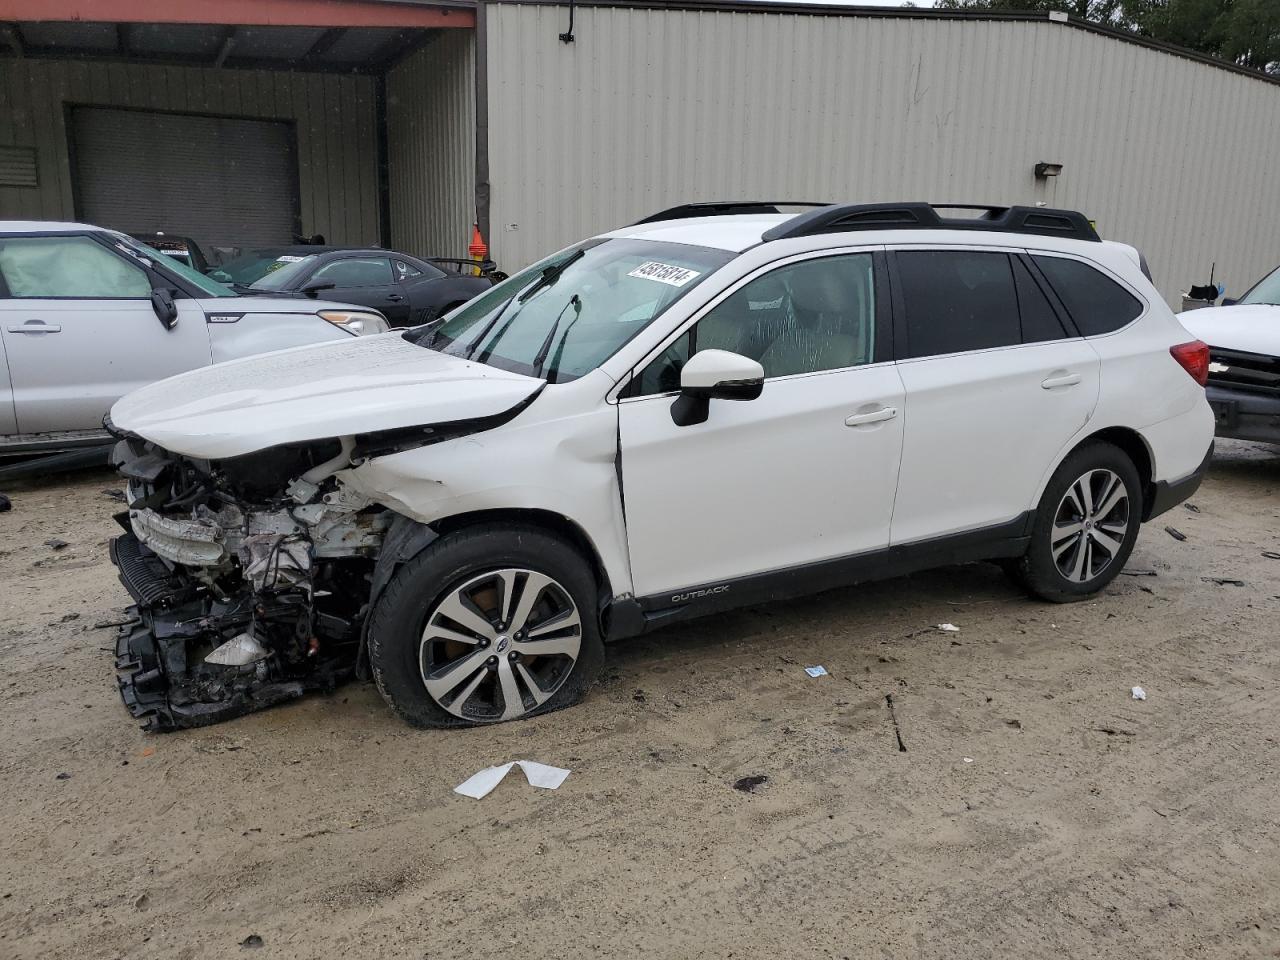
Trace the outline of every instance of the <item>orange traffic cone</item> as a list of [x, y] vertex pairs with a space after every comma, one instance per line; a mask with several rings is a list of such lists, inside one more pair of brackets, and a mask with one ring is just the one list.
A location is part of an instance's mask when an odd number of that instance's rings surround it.
[[[471, 241], [468, 248], [470, 258], [480, 261], [487, 259], [488, 253], [488, 248], [481, 234], [478, 224], [473, 224], [473, 232]], [[475, 268], [475, 275], [480, 276], [482, 271], [478, 264]]]

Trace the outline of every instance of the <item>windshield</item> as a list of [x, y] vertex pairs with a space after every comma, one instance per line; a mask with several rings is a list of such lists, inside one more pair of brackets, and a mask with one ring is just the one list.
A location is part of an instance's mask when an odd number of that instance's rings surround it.
[[289, 277], [297, 275], [297, 266], [314, 260], [315, 254], [300, 255], [287, 253], [277, 250], [257, 250], [245, 253], [222, 264], [208, 274], [216, 281], [247, 287], [252, 286], [258, 289], [278, 290], [287, 284]]
[[408, 330], [406, 339], [425, 347], [521, 373], [542, 376], [550, 382], [564, 382], [582, 376], [607, 359], [671, 305], [735, 255], [728, 251], [681, 244], [621, 238], [589, 241], [560, 252], [519, 273], [434, 324]]
[[1277, 269], [1260, 281], [1238, 302], [1242, 304], [1261, 304], [1280, 305], [1280, 268]]
[[209, 297], [225, 297], [236, 296], [234, 291], [193, 269], [181, 260], [163, 254], [149, 246], [123, 234], [118, 234], [114, 237], [121, 245], [129, 248], [135, 253], [146, 257], [159, 266], [165, 268], [183, 279]]

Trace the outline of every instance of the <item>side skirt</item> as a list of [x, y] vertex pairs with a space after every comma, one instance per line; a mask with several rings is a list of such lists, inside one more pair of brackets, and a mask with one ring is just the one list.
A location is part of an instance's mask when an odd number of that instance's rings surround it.
[[610, 604], [605, 622], [609, 625], [607, 639], [611, 641], [647, 632], [679, 622], [740, 607], [803, 596], [858, 583], [887, 579], [927, 569], [977, 561], [1021, 556], [1028, 548], [1035, 512], [1029, 510], [1014, 520], [992, 527], [779, 570], [637, 598], [617, 598]]

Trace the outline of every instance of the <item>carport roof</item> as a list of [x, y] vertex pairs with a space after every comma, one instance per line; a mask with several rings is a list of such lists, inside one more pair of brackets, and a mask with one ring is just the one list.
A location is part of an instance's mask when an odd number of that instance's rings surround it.
[[434, 30], [475, 26], [474, 3], [458, 0], [436, 3], [390, 2], [386, 0], [183, 0], [182, 4], [152, 0], [9, 0], [0, 29], [0, 54], [21, 57], [73, 57], [161, 62], [240, 68], [285, 67], [293, 69], [380, 72], [418, 45]]

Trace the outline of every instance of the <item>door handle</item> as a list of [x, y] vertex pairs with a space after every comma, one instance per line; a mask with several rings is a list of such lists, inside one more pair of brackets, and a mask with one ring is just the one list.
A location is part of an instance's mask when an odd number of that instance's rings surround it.
[[405, 298], [401, 295], [397, 294], [391, 294], [386, 297], [386, 301], [393, 302], [400, 302]]
[[38, 335], [56, 333], [60, 333], [62, 328], [59, 324], [49, 324], [39, 320], [29, 320], [23, 324], [11, 325], [6, 328], [7, 332], [21, 334]]
[[1081, 375], [1076, 373], [1062, 375], [1052, 376], [1042, 381], [1041, 385], [1043, 389], [1049, 390], [1058, 387], [1074, 386], [1080, 383], [1082, 379]]
[[880, 409], [847, 417], [844, 422], [846, 426], [855, 427], [890, 420], [898, 414], [897, 408], [891, 407], [881, 407]]

